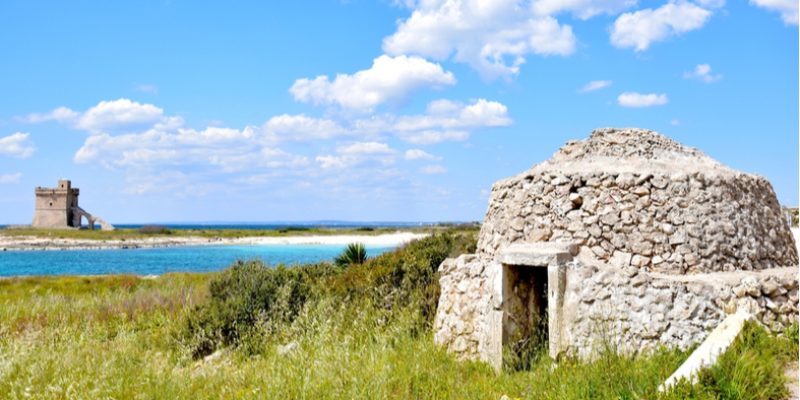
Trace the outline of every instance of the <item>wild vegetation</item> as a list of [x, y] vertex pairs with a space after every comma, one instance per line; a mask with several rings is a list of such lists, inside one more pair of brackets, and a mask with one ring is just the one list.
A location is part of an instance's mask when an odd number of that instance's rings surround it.
[[541, 399], [636, 399], [640, 398], [777, 399], [785, 397], [782, 364], [798, 357], [796, 326], [785, 336], [770, 335], [757, 325], [749, 325], [718, 365], [702, 374], [698, 385], [682, 384], [669, 394], [659, 395], [655, 388], [689, 355], [685, 352], [664, 349], [648, 355], [620, 356], [610, 349], [590, 363], [568, 358], [554, 364], [544, 353], [532, 358], [528, 366], [498, 374], [482, 363], [457, 361], [432, 342], [431, 326], [438, 296], [436, 268], [443, 258], [475, 250], [474, 234], [462, 233], [437, 235], [349, 267], [324, 264], [272, 268], [256, 261], [241, 261], [217, 274], [169, 274], [151, 280], [132, 276], [21, 278], [0, 280], [0, 392], [7, 398], [68, 399], [126, 398], [420, 398], [497, 399], [501, 397]]
[[352, 243], [347, 245], [344, 251], [338, 256], [334, 260], [335, 264], [341, 267], [357, 264], [362, 264], [367, 260], [367, 255], [366, 248], [363, 243]]

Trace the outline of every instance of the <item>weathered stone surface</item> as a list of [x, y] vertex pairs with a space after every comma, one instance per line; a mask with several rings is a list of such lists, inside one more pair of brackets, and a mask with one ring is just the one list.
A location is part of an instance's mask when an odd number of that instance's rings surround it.
[[492, 338], [491, 323], [493, 319], [492, 312], [500, 307], [502, 299], [493, 292], [499, 293], [499, 289], [492, 287], [491, 277], [499, 267], [490, 261], [470, 255], [463, 255], [455, 259], [446, 259], [439, 268], [441, 293], [434, 325], [434, 339], [436, 343], [443, 345], [463, 358], [486, 359], [479, 356], [481, 351]]
[[550, 265], [556, 265], [564, 263], [572, 259], [573, 255], [577, 254], [577, 247], [571, 243], [545, 242], [527, 244], [521, 243], [511, 245], [498, 254], [497, 260], [501, 263], [508, 265], [533, 266], [546, 267]]
[[79, 229], [82, 225], [82, 219], [86, 219], [89, 229], [94, 229], [95, 224], [100, 224], [102, 230], [114, 230], [113, 226], [101, 218], [87, 212], [78, 205], [79, 189], [71, 187], [71, 180], [58, 180], [58, 186], [54, 188], [47, 188], [39, 187], [35, 188], [35, 209], [32, 226], [38, 228]]
[[[764, 178], [738, 172], [720, 164], [695, 149], [687, 148], [655, 132], [635, 129], [599, 129], [587, 140], [570, 142], [547, 161], [518, 176], [495, 183], [478, 242], [477, 254], [446, 260], [440, 267], [441, 295], [434, 324], [435, 340], [463, 358], [484, 359], [497, 367], [497, 354], [505, 343], [503, 327], [508, 321], [509, 302], [526, 301], [508, 296], [507, 266], [547, 265], [548, 306], [558, 305], [557, 320], [550, 321], [550, 349], [589, 357], [601, 344], [611, 344], [622, 351], [639, 352], [663, 345], [685, 349], [703, 340], [728, 314], [745, 310], [771, 330], [779, 331], [798, 321], [798, 252], [771, 186]], [[541, 253], [555, 242], [573, 243], [577, 248]], [[524, 273], [537, 273], [544, 268], [527, 268]]]
[[[761, 177], [735, 171], [713, 160], [698, 150], [686, 147], [653, 131], [637, 129], [609, 129], [596, 129], [588, 140], [570, 142], [550, 159], [515, 177], [497, 182], [494, 186], [479, 240], [478, 253], [491, 257], [507, 245], [525, 238], [515, 233], [526, 227], [552, 229], [552, 237], [539, 236], [538, 241], [557, 239], [601, 247], [604, 251], [595, 253], [602, 261], [610, 261], [615, 249], [648, 258], [650, 263], [639, 263], [639, 267], [651, 271], [680, 274], [735, 270], [757, 270], [798, 264], [798, 254], [770, 183]], [[691, 245], [691, 238], [702, 239], [703, 246]], [[656, 262], [656, 255], [670, 262]], [[688, 245], [675, 252], [674, 246]], [[520, 212], [527, 207], [530, 213]]]

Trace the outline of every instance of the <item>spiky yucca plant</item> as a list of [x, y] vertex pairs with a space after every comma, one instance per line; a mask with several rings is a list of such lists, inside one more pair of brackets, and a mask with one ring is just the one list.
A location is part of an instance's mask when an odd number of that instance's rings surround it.
[[336, 265], [341, 266], [346, 266], [354, 264], [362, 264], [366, 261], [367, 257], [366, 249], [363, 243], [349, 243], [341, 254], [335, 258]]

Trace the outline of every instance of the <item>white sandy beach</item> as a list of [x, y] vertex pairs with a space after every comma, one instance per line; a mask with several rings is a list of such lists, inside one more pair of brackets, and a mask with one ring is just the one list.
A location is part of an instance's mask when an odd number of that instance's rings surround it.
[[238, 244], [267, 245], [284, 244], [313, 244], [336, 245], [344, 245], [355, 242], [359, 242], [371, 246], [397, 246], [428, 236], [428, 234], [421, 233], [403, 232], [397, 232], [389, 234], [373, 235], [326, 235], [304, 236], [272, 237], [256, 237], [235, 239], [231, 242]]
[[17, 250], [72, 250], [150, 248], [186, 246], [223, 245], [296, 245], [309, 244], [344, 245], [355, 242], [359, 242], [369, 246], [399, 246], [427, 236], [429, 234], [398, 231], [393, 233], [376, 235], [323, 235], [272, 237], [211, 238], [197, 237], [155, 237], [142, 239], [108, 240], [49, 238], [26, 236], [15, 237], [7, 236], [0, 236], [0, 251]]

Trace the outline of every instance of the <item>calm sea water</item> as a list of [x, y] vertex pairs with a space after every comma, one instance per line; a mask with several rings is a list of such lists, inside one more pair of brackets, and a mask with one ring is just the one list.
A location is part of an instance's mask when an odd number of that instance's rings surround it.
[[[246, 260], [259, 259], [271, 265], [286, 264], [310, 263], [333, 260], [344, 249], [345, 245], [263, 245], [233, 246], [220, 246], [177, 247], [148, 249], [69, 250], [37, 251], [12, 251], [0, 252], [0, 276], [59, 275], [88, 275], [119, 274], [158, 275], [170, 272], [202, 272], [222, 270], [237, 260]], [[367, 253], [370, 257], [392, 250], [392, 247], [381, 247], [367, 246]]]

